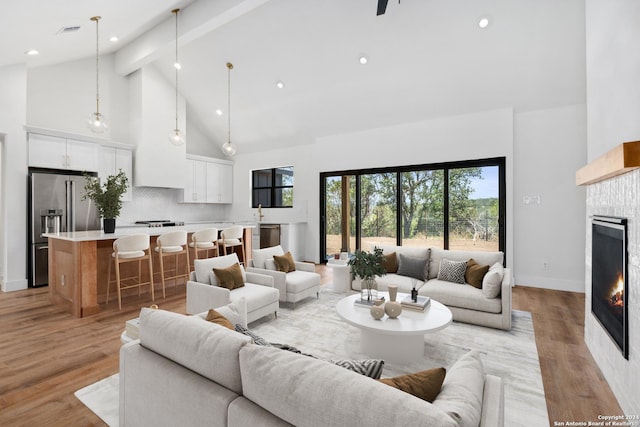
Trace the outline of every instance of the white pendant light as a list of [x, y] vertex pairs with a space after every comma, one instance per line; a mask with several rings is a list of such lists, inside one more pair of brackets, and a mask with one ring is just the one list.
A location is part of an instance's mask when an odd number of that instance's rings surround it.
[[104, 114], [100, 113], [99, 98], [99, 26], [100, 15], [89, 18], [96, 23], [96, 111], [89, 116], [87, 123], [90, 130], [95, 133], [103, 133], [108, 130], [108, 125]]
[[174, 64], [175, 70], [175, 127], [169, 134], [169, 140], [173, 145], [178, 146], [184, 145], [186, 143], [186, 139], [184, 135], [180, 130], [178, 126], [178, 71], [182, 68], [178, 60], [178, 13], [181, 9], [175, 9], [171, 11], [175, 16], [175, 60]]
[[227, 142], [223, 144], [222, 149], [223, 153], [228, 156], [232, 156], [236, 154], [236, 148], [232, 145], [230, 136], [231, 134], [231, 113], [230, 98], [231, 86], [230, 75], [233, 68], [233, 63], [227, 63], [226, 65], [228, 69], [228, 129], [228, 138]]

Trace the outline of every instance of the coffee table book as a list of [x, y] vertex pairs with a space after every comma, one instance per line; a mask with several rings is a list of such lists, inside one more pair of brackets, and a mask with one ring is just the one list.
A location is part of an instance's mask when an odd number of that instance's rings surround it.
[[418, 296], [417, 299], [417, 303], [412, 300], [410, 294], [401, 301], [401, 307], [409, 309], [419, 311], [424, 311], [429, 306], [431, 301], [430, 297]]

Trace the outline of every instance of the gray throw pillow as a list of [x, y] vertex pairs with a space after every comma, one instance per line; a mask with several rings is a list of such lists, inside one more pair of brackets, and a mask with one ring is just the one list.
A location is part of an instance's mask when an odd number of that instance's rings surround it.
[[438, 274], [437, 279], [450, 282], [461, 284], [465, 284], [465, 274], [467, 265], [467, 261], [453, 261], [446, 259], [442, 259], [439, 270]]
[[428, 258], [416, 258], [407, 256], [400, 253], [398, 255], [399, 264], [398, 267], [397, 274], [404, 276], [411, 277], [421, 281], [424, 281], [426, 277], [426, 269]]

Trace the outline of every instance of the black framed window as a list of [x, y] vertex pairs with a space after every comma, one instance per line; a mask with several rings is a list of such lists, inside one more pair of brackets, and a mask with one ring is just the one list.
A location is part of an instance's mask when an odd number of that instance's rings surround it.
[[266, 208], [285, 208], [293, 206], [294, 166], [287, 166], [267, 169], [252, 170], [252, 207], [256, 208], [260, 205]]
[[505, 251], [505, 222], [506, 204], [505, 157], [487, 159], [369, 169], [326, 172], [320, 173], [320, 250], [324, 260], [339, 252], [352, 252], [357, 249], [370, 250], [375, 246], [385, 245], [430, 246], [448, 249], [486, 251]]

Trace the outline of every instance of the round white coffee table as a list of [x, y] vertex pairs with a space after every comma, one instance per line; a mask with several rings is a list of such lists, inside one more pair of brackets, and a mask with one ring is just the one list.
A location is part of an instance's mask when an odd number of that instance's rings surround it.
[[[429, 307], [423, 312], [404, 309], [399, 317], [392, 319], [385, 315], [381, 320], [375, 320], [370, 314], [369, 308], [354, 304], [355, 300], [360, 298], [360, 294], [356, 294], [345, 297], [338, 302], [336, 308], [338, 315], [348, 323], [360, 329], [361, 333], [361, 346], [363, 353], [388, 361], [397, 362], [409, 362], [417, 360], [424, 356], [424, 334], [446, 328], [452, 321], [452, 313], [446, 306], [432, 299]], [[399, 293], [397, 297], [398, 302], [407, 295]], [[388, 294], [380, 292], [380, 296], [384, 295], [387, 301], [389, 300]]]

